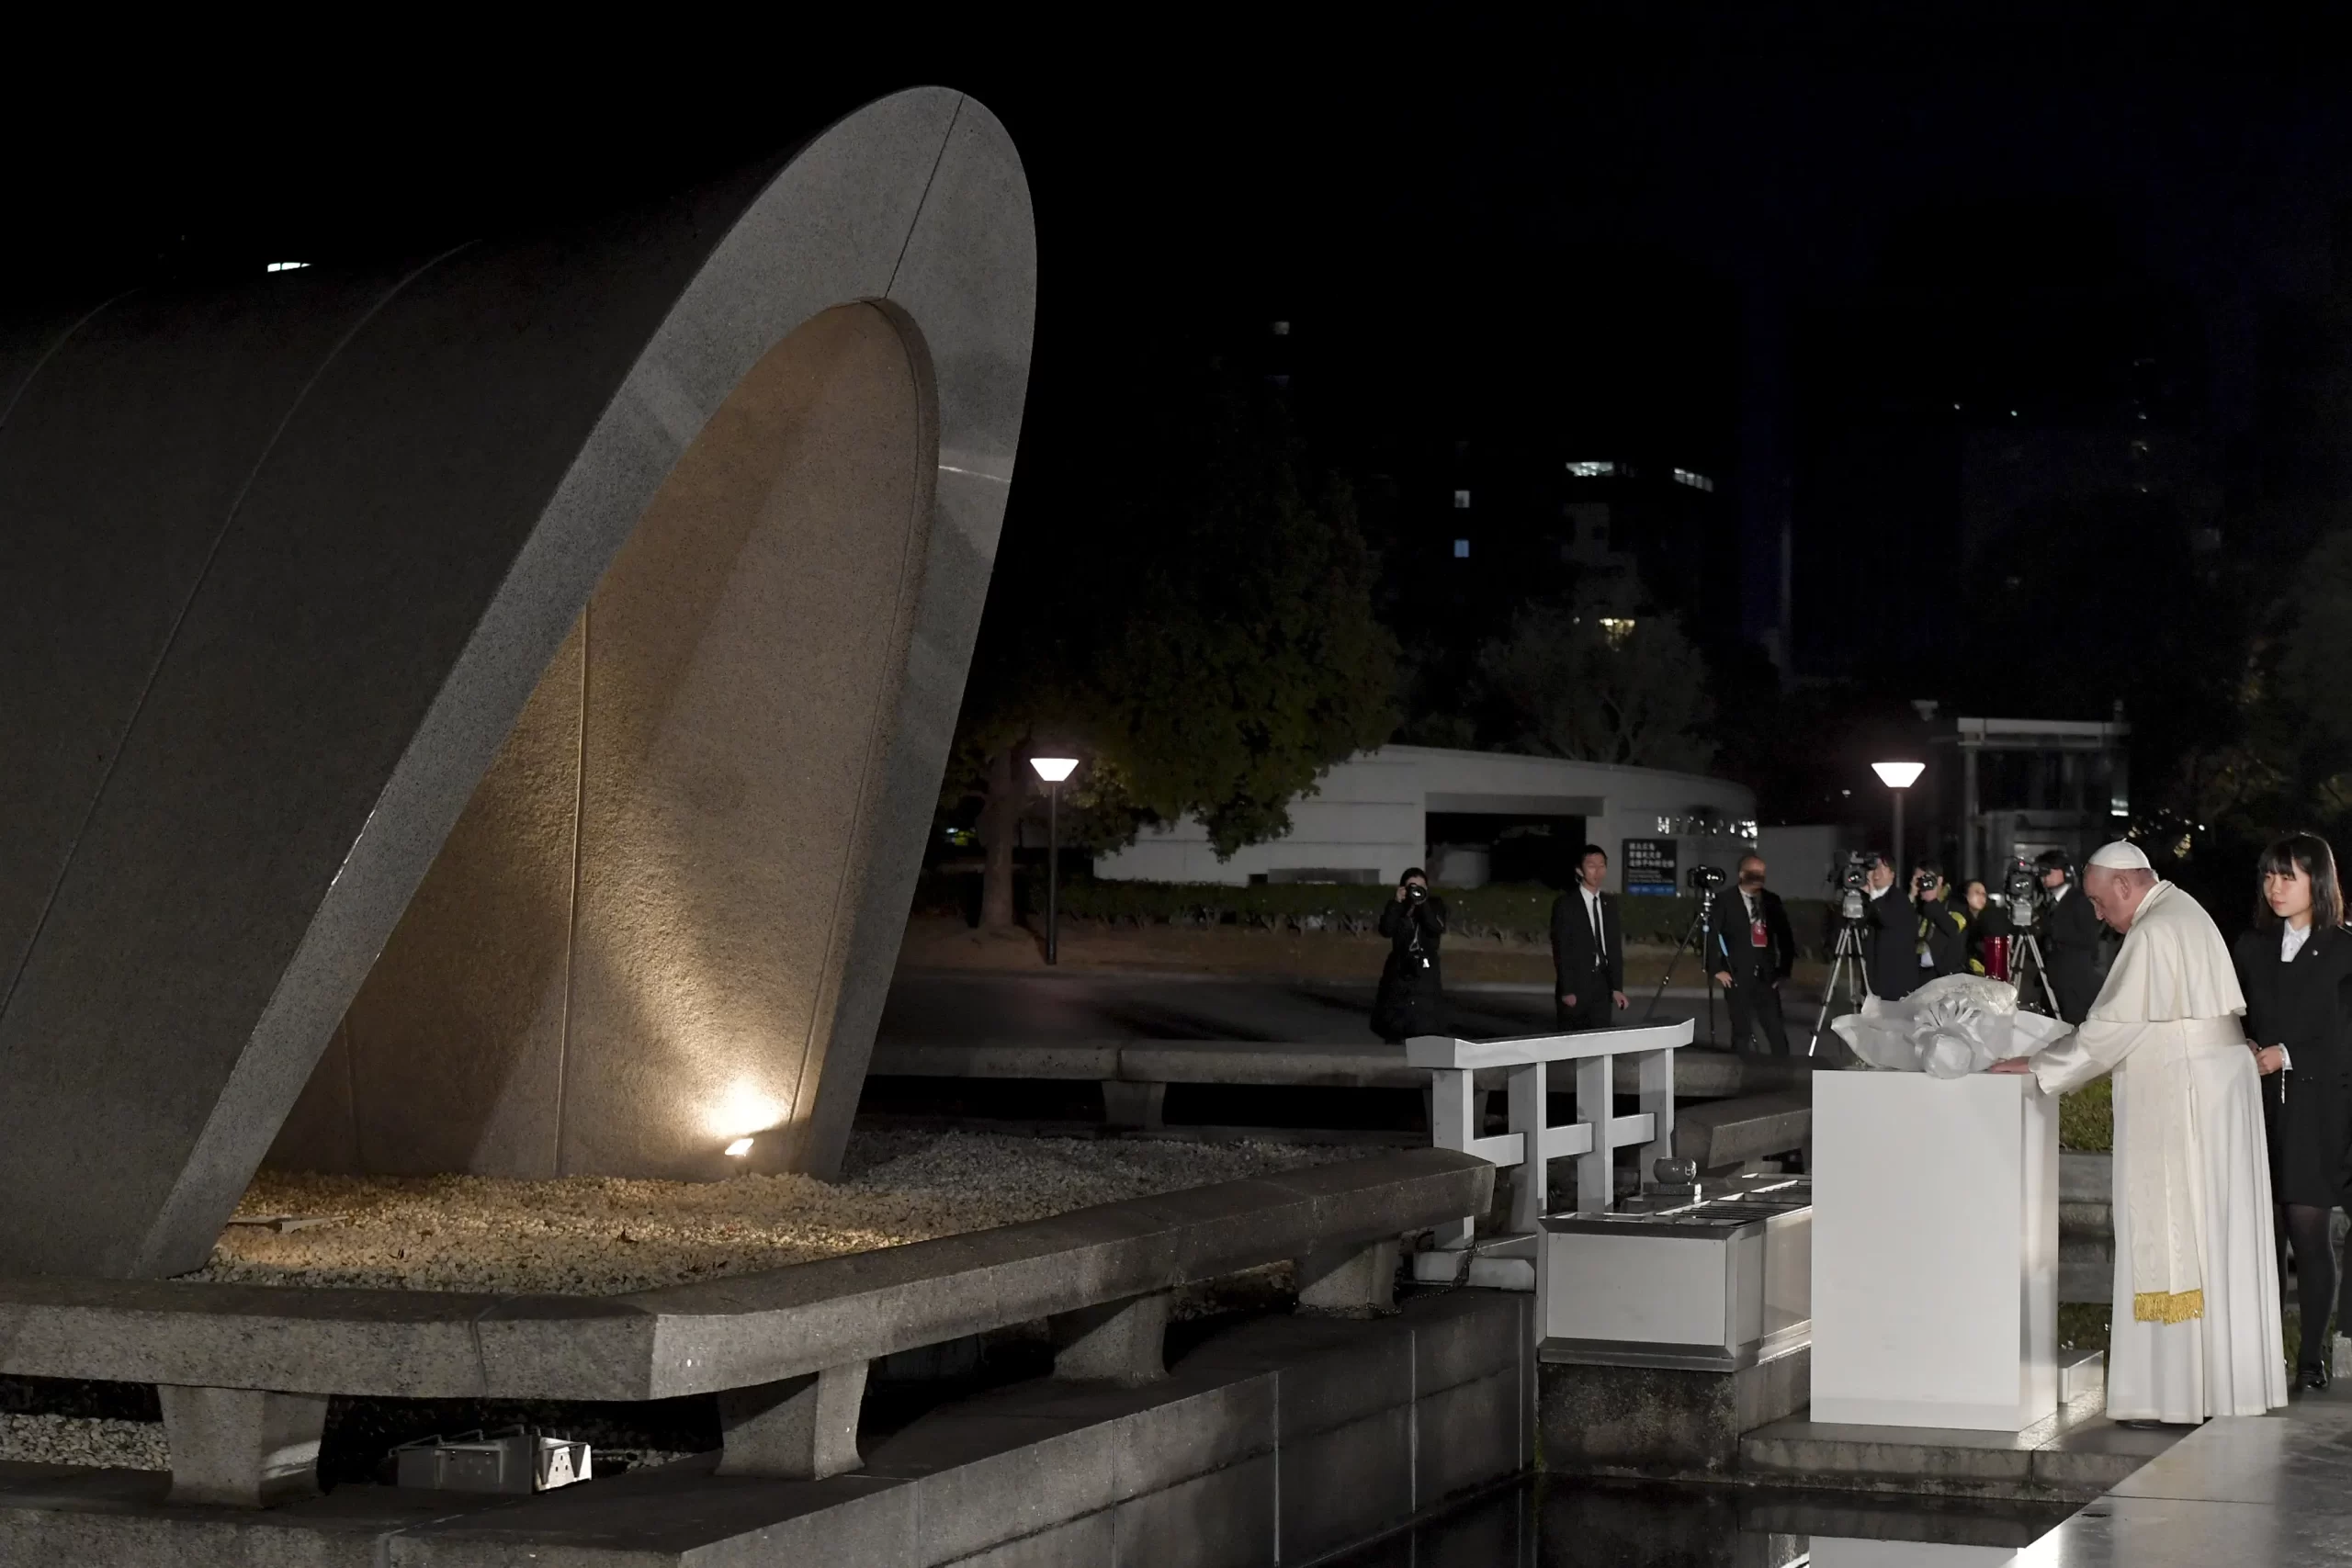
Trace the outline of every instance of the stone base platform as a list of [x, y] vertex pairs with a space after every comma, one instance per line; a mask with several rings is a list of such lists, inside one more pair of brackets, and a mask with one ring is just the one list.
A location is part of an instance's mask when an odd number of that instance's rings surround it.
[[1743, 1477], [1791, 1485], [1877, 1493], [2033, 1500], [2085, 1500], [2103, 1493], [2173, 1446], [2189, 1428], [2146, 1430], [2122, 1427], [2105, 1416], [2103, 1392], [2092, 1391], [2018, 1434], [1941, 1428], [1921, 1428], [1817, 1423], [1802, 1414], [1748, 1432], [1738, 1447]]
[[1537, 1371], [1541, 1446], [1545, 1472], [1566, 1475], [1692, 1479], [1729, 1477], [1742, 1463], [1742, 1435], [1804, 1408], [1809, 1393], [1810, 1347], [1800, 1345], [1736, 1371], [1632, 1367], [1540, 1360]]
[[356, 1484], [274, 1510], [168, 1506], [164, 1472], [0, 1463], [0, 1562], [164, 1568], [267, 1563], [273, 1568], [684, 1568], [684, 1564], [822, 1562], [830, 1568], [937, 1568], [948, 1564], [1240, 1565], [1306, 1561], [1371, 1537], [1529, 1469], [1533, 1448], [1531, 1298], [1469, 1290], [1420, 1296], [1396, 1316], [1363, 1322], [1306, 1316], [1261, 1318], [1211, 1337], [1177, 1362], [1167, 1380], [1136, 1389], [1046, 1379], [1021, 1383], [937, 1408], [876, 1445], [860, 1471], [813, 1483], [718, 1475], [716, 1453], [533, 1496], [505, 1497]]

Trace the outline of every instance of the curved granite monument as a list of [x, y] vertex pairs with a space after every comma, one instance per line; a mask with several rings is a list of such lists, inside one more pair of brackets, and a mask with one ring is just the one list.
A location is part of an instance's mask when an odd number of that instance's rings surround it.
[[897, 948], [984, 597], [1017, 445], [1030, 348], [1035, 254], [1025, 179], [1000, 123], [963, 95], [928, 88], [877, 101], [766, 166], [604, 222], [434, 254], [0, 313], [0, 519], [8, 540], [0, 811], [0, 1270], [161, 1275], [198, 1267], [265, 1154], [315, 1169], [693, 1176], [836, 1166]]

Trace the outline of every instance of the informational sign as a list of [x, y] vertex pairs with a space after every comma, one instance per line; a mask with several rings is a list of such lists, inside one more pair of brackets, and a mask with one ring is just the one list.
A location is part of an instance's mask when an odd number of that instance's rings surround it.
[[1625, 894], [1674, 896], [1678, 891], [1677, 841], [1669, 838], [1628, 839], [1623, 840], [1623, 884]]

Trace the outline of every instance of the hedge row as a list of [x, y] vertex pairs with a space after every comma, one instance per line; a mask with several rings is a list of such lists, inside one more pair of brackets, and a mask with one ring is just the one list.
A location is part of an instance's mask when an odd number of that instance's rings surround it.
[[[1237, 886], [1076, 879], [1062, 887], [1059, 903], [1065, 917], [1125, 926], [1240, 926], [1264, 930], [1374, 931], [1381, 908], [1394, 897], [1388, 886], [1312, 884]], [[1491, 885], [1475, 889], [1442, 889], [1453, 931], [1469, 936], [1546, 942], [1555, 890], [1534, 885]], [[1683, 937], [1697, 911], [1697, 900], [1692, 897], [1624, 896], [1616, 900], [1629, 942], [1672, 944]], [[1786, 905], [1799, 946], [1809, 954], [1818, 955], [1830, 907], [1819, 899], [1790, 899]], [[921, 904], [944, 910], [966, 904], [944, 877], [927, 878]]]

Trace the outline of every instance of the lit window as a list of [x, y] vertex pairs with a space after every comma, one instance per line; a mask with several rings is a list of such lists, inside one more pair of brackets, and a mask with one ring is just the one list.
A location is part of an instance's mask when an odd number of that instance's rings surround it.
[[1272, 334], [1277, 336], [1286, 336], [1290, 334], [1291, 323], [1287, 320], [1275, 321], [1271, 323]]
[[1634, 632], [1636, 623], [1633, 618], [1602, 616], [1599, 620], [1604, 637], [1612, 648], [1622, 647]]
[[1453, 492], [1453, 505], [1456, 509], [1468, 509], [1471, 504], [1471, 491], [1458, 489]]
[[1618, 466], [1615, 462], [1607, 460], [1568, 461], [1566, 466], [1570, 477], [1586, 478], [1609, 477], [1616, 474]]
[[312, 265], [306, 262], [273, 262], [266, 265], [266, 271], [273, 274], [306, 268]]
[[1671, 470], [1673, 479], [1677, 482], [1707, 492], [1711, 492], [1715, 489], [1713, 480], [1709, 477], [1695, 471], [1677, 468]]
[[1453, 541], [1453, 552], [1454, 558], [1468, 558], [1470, 552], [1470, 541], [1465, 538], [1458, 538]]

